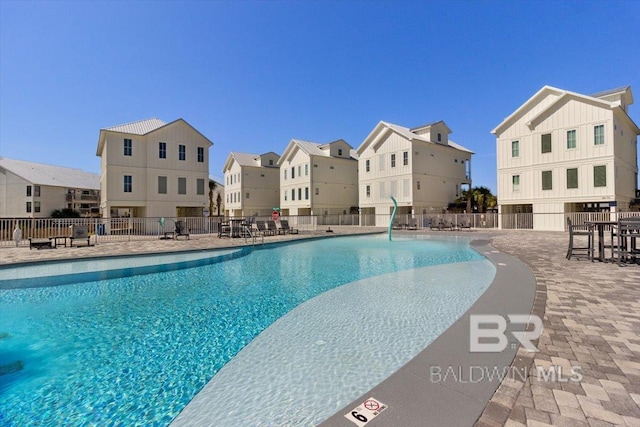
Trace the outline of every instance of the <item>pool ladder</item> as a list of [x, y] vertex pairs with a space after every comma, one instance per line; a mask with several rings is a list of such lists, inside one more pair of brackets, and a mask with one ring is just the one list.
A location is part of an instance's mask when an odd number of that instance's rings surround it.
[[[252, 231], [251, 227], [248, 225], [244, 225], [243, 227], [242, 234], [244, 235], [245, 239], [245, 243], [247, 243], [248, 239], [252, 239], [252, 244], [255, 245], [258, 236], [255, 235]], [[261, 235], [261, 244], [264, 244], [264, 235]]]

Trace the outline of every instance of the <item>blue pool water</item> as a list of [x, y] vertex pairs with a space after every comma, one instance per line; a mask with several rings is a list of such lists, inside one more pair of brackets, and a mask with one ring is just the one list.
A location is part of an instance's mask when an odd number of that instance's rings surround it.
[[[20, 359], [25, 368], [17, 373], [0, 376], [0, 425], [144, 425], [167, 426], [224, 365], [232, 373], [233, 361], [241, 364], [275, 343], [280, 347], [293, 346], [290, 352], [295, 353], [300, 334], [293, 329], [314, 316], [339, 320], [351, 306], [345, 302], [355, 299], [359, 308], [374, 307], [364, 294], [377, 295], [388, 300], [406, 297], [405, 306], [422, 312], [419, 317], [437, 326], [418, 346], [425, 346], [474, 302], [490, 283], [495, 271], [488, 261], [469, 248], [466, 240], [447, 241], [396, 238], [393, 243], [380, 236], [335, 238], [284, 245], [264, 250], [256, 250], [243, 257], [201, 266], [159, 273], [25, 289], [0, 289], [0, 333], [7, 332], [8, 336], [0, 340], [0, 366]], [[462, 265], [470, 268], [472, 281], [455, 291], [456, 282], [443, 285], [454, 270], [463, 271]], [[315, 413], [284, 420], [264, 421], [266, 425], [312, 423], [322, 419]], [[250, 392], [256, 377], [246, 376], [220, 386]], [[446, 288], [452, 311], [440, 300], [430, 301], [430, 286]], [[314, 345], [325, 346], [333, 337], [331, 327], [340, 328], [338, 322], [324, 326], [322, 339], [311, 336]], [[350, 391], [333, 405], [347, 404], [350, 395], [365, 392], [339, 382], [333, 386]], [[441, 269], [438, 281], [429, 280], [430, 266]], [[294, 389], [302, 382], [294, 377], [285, 388]], [[391, 356], [391, 363], [402, 363], [407, 356]], [[330, 306], [342, 308], [337, 312], [319, 313]], [[429, 316], [450, 319], [443, 323], [430, 321]], [[415, 303], [415, 294], [426, 295], [419, 305]], [[379, 330], [385, 330], [385, 317], [379, 320]], [[335, 304], [320, 303], [333, 297], [337, 298]], [[402, 271], [416, 274], [388, 276]], [[265, 357], [273, 356], [277, 349], [271, 349]], [[337, 287], [354, 282], [359, 286]], [[334, 359], [329, 369], [337, 370]], [[349, 294], [331, 294], [343, 290]], [[377, 355], [381, 361], [389, 356]]]

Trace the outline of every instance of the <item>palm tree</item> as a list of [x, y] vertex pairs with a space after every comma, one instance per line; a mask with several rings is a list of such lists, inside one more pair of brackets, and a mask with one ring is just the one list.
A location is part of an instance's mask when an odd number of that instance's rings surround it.
[[[213, 180], [210, 179], [209, 182], [209, 217], [213, 216], [213, 209], [214, 205], [213, 196], [214, 191], [217, 186], [217, 183]], [[218, 205], [218, 212], [219, 210], [219, 203]], [[219, 211], [218, 214], [219, 216]]]
[[220, 216], [220, 210], [222, 203], [222, 198], [220, 193], [219, 192], [216, 199], [217, 215], [218, 216]]

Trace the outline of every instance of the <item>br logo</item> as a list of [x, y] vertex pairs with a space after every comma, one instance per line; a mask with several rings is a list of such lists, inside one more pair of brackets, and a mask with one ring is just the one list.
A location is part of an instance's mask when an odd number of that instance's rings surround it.
[[526, 325], [525, 331], [512, 331], [508, 332], [527, 350], [531, 352], [537, 352], [538, 350], [531, 341], [538, 339], [542, 333], [543, 329], [543, 322], [538, 316], [532, 315], [507, 315], [506, 317], [501, 315], [470, 315], [470, 352], [500, 352], [505, 350], [509, 346], [509, 341], [506, 334], [508, 323], [512, 325], [515, 324]]

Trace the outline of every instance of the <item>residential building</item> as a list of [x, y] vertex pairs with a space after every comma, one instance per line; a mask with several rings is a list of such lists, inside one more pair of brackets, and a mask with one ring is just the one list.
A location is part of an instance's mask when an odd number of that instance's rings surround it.
[[101, 129], [96, 153], [101, 159], [101, 174], [100, 178], [101, 194], [100, 208], [103, 217], [185, 217], [202, 216], [204, 211], [208, 206], [209, 150], [213, 143], [183, 119], [178, 119], [169, 123], [154, 118], [122, 125]]
[[637, 184], [637, 136], [640, 130], [628, 114], [628, 107], [634, 102], [630, 86], [589, 95], [584, 95], [548, 86], [544, 86], [491, 131], [496, 137], [497, 151], [498, 208], [503, 220], [501, 227], [508, 228], [513, 226], [504, 214], [533, 213], [532, 228], [544, 230], [564, 230], [566, 214], [571, 212], [598, 211], [614, 212], [628, 209], [636, 196]]
[[98, 211], [100, 187], [98, 174], [72, 168], [56, 166], [0, 157], [0, 217], [37, 218], [43, 218], [50, 217], [55, 210], [70, 209], [80, 213], [84, 216], [97, 215]]
[[271, 215], [273, 208], [278, 206], [279, 183], [278, 178], [278, 161], [281, 157], [273, 151], [260, 155], [236, 152], [231, 152], [228, 157], [223, 168], [225, 179], [225, 215], [230, 217], [263, 216]]
[[[223, 183], [216, 179], [211, 176], [209, 178], [209, 187], [208, 191], [211, 191], [210, 198], [208, 208], [209, 212], [209, 216], [223, 216], [225, 212], [225, 187]], [[220, 180], [224, 182], [224, 179]], [[207, 212], [205, 211], [205, 217]]]
[[347, 214], [357, 210], [358, 202], [357, 179], [357, 162], [354, 150], [348, 143], [341, 139], [324, 144], [292, 139], [284, 151], [278, 163], [280, 167], [280, 206], [282, 215], [324, 215]]
[[398, 206], [397, 214], [412, 215], [425, 215], [445, 213], [450, 203], [458, 198], [465, 187], [471, 188], [471, 162], [472, 152], [448, 138], [451, 131], [444, 121], [440, 121], [417, 127], [412, 129], [382, 121], [380, 121], [358, 148], [359, 178], [359, 194], [361, 214], [368, 215], [375, 215], [377, 227], [388, 225], [393, 208], [392, 196], [396, 199]]

